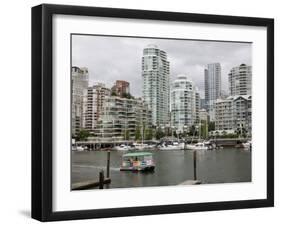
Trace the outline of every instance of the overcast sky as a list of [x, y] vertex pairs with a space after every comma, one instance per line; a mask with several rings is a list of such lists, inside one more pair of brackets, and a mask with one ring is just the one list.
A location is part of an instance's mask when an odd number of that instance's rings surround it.
[[192, 80], [199, 89], [201, 98], [204, 98], [204, 70], [207, 64], [219, 62], [222, 68], [222, 90], [228, 92], [228, 73], [232, 67], [237, 66], [243, 63], [251, 65], [252, 57], [252, 45], [248, 43], [223, 42], [207, 41], [175, 40], [139, 38], [116, 37], [104, 36], [72, 35], [72, 66], [85, 67], [89, 68], [89, 73], [90, 85], [94, 82], [103, 82], [110, 88], [116, 80], [125, 80], [130, 82], [130, 90], [132, 95], [137, 96], [142, 96], [141, 73], [141, 60], [143, 49], [149, 44], [155, 44], [167, 53], [167, 57], [170, 62], [170, 72], [171, 82], [179, 74], [186, 74], [190, 80]]

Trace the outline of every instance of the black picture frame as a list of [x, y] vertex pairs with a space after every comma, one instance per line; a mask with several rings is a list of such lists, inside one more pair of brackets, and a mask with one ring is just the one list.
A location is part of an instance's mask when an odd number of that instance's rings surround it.
[[[75, 219], [98, 218], [130, 216], [140, 215], [161, 214], [202, 211], [221, 210], [251, 208], [274, 206], [274, 19], [231, 16], [197, 14], [171, 12], [151, 11], [124, 9], [75, 6], [57, 5], [43, 4], [32, 8], [32, 218], [43, 221], [71, 220]], [[52, 101], [53, 96], [52, 91], [52, 19], [55, 14], [89, 16], [136, 19], [190, 22], [230, 25], [236, 25], [259, 26], [267, 28], [267, 151], [267, 198], [265, 199], [217, 202], [186, 204], [176, 204], [152, 206], [87, 210], [78, 210], [59, 212], [53, 212], [52, 207], [53, 198], [52, 191], [52, 111], [53, 110]]]

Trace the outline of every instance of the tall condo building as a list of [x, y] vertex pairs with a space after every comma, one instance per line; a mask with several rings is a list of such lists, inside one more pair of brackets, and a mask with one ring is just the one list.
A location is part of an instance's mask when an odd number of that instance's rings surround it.
[[251, 86], [252, 80], [252, 67], [245, 64], [241, 64], [240, 66], [234, 67], [233, 67], [228, 75], [228, 77], [230, 93], [231, 96], [242, 95], [251, 95], [252, 85]]
[[214, 105], [216, 100], [220, 98], [221, 94], [221, 67], [220, 63], [211, 63], [213, 64], [208, 64], [206, 69], [205, 70], [205, 101], [207, 109], [210, 115], [210, 120], [213, 121], [215, 116], [214, 109]]
[[88, 77], [89, 77], [87, 68], [72, 67], [72, 83], [71, 81], [72, 89], [72, 135], [74, 136], [81, 130], [82, 126], [82, 110], [83, 96], [84, 90], [88, 88]]
[[120, 97], [124, 97], [125, 95], [130, 93], [129, 84], [129, 82], [121, 80], [116, 80], [115, 84], [114, 85], [111, 90], [118, 96]]
[[195, 122], [196, 124], [200, 122], [199, 112], [200, 110], [200, 94], [198, 89], [196, 86], [195, 91]]
[[196, 120], [196, 111], [197, 107], [196, 96], [196, 91], [192, 81], [188, 80], [186, 75], [179, 75], [176, 80], [173, 81], [171, 85], [171, 122], [172, 126], [176, 127], [177, 130], [182, 131], [187, 130], [193, 125]]
[[91, 132], [95, 127], [97, 124], [97, 122], [101, 116], [102, 110], [105, 100], [106, 97], [110, 96], [111, 92], [112, 91], [104, 86], [106, 85], [102, 83], [98, 83], [89, 88], [84, 90], [83, 103], [83, 114], [82, 127], [87, 130]]
[[169, 123], [169, 85], [170, 73], [169, 62], [167, 59], [167, 55], [165, 51], [161, 50], [155, 45], [149, 45], [143, 50], [142, 65], [142, 77], [143, 99], [147, 104], [152, 113], [152, 121], [153, 125], [164, 125]]

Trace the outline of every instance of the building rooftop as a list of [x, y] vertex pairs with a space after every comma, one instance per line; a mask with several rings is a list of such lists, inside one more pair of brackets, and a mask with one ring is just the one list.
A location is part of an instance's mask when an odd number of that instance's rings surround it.
[[146, 48], [153, 48], [158, 49], [158, 46], [154, 44], [148, 44]]

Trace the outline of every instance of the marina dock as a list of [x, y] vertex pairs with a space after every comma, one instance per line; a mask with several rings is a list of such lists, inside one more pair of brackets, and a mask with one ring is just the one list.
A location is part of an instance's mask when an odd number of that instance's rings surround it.
[[[96, 140], [78, 141], [77, 140], [75, 144], [79, 146], [85, 146], [90, 150], [98, 150], [106, 148], [113, 148], [122, 144], [132, 145], [135, 141], [129, 140], [117, 140], [99, 139], [101, 140]], [[233, 147], [238, 144], [246, 142], [250, 139], [248, 138], [214, 138], [207, 140], [210, 142], [216, 144], [216, 146], [231, 147]], [[191, 142], [195, 143], [200, 142], [198, 138], [191, 139], [193, 138], [188, 138], [183, 141], [187, 144], [191, 143]], [[161, 142], [157, 140], [156, 140], [145, 140], [144, 143], [152, 143], [157, 144]]]

